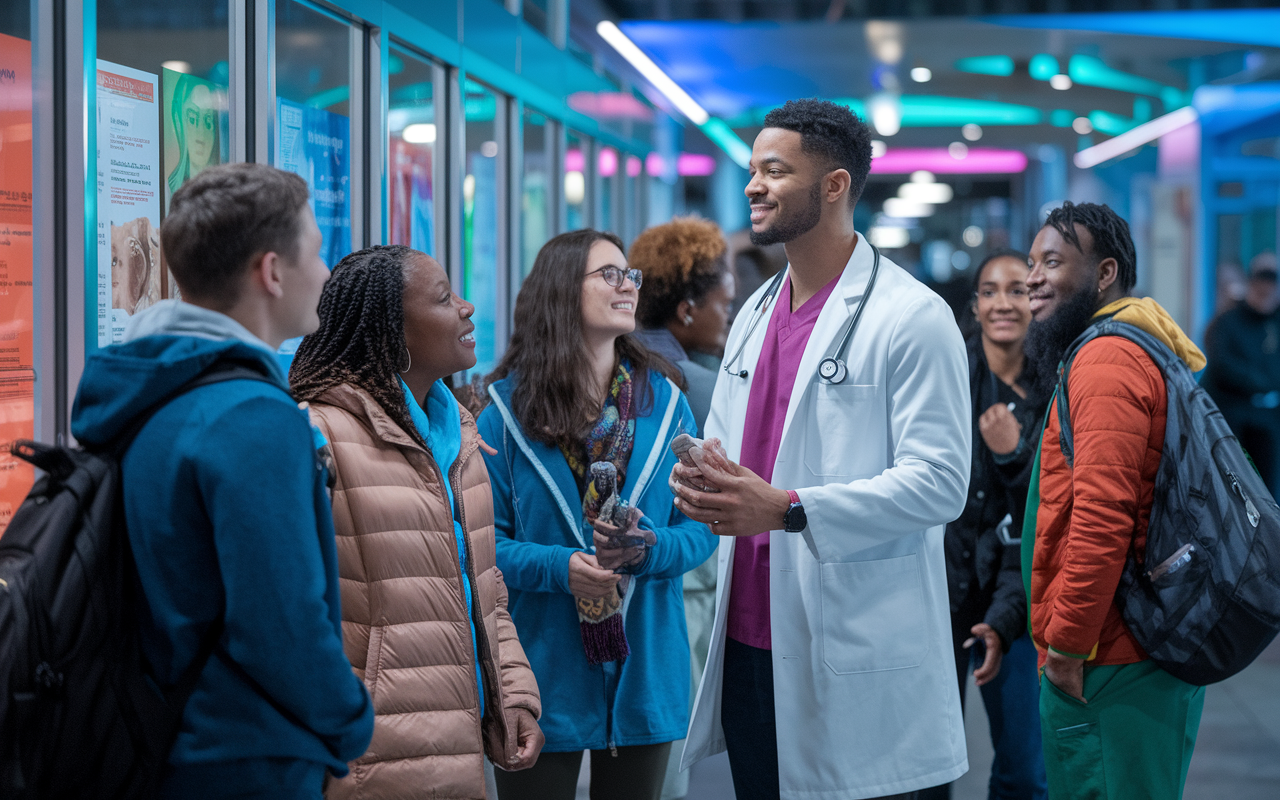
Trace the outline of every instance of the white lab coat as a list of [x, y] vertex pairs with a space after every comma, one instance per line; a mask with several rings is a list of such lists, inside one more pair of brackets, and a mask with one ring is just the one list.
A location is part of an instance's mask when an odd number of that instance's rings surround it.
[[[874, 258], [869, 244], [861, 236], [852, 257], [821, 312], [802, 357], [772, 478], [775, 487], [798, 490], [809, 524], [801, 534], [772, 531], [770, 552], [771, 632], [781, 796], [793, 800], [849, 800], [908, 792], [952, 781], [968, 769], [962, 714], [957, 689], [943, 543], [944, 525], [960, 515], [966, 499], [971, 449], [971, 417], [967, 354], [951, 310], [942, 299], [883, 256], [879, 276], [845, 358], [850, 373], [841, 385], [825, 385], [816, 370], [864, 293]], [[721, 713], [725, 625], [735, 538], [721, 539], [715, 621], [707, 666], [698, 692], [682, 766], [725, 750]], [[773, 305], [769, 305], [730, 374], [720, 370], [705, 434], [721, 438], [731, 459], [740, 458], [749, 392]], [[728, 338], [726, 361], [736, 353], [767, 283], [744, 305]]]

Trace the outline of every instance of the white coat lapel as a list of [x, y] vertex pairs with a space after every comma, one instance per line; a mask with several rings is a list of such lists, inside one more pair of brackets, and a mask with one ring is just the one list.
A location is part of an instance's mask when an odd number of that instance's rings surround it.
[[[836, 286], [826, 301], [805, 347], [791, 394], [780, 441], [785, 441], [794, 416], [810, 387], [814, 384], [819, 363], [825, 356], [864, 293], [869, 279], [874, 257], [869, 243], [859, 233], [857, 245]], [[852, 375], [845, 382], [852, 382]]]

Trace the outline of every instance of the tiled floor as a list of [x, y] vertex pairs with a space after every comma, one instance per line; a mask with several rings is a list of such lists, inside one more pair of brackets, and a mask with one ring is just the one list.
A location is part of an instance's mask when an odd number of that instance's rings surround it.
[[[1184, 800], [1280, 800], [1280, 639], [1252, 665], [1234, 678], [1208, 688], [1197, 745], [1189, 773]], [[969, 745], [970, 771], [953, 785], [953, 800], [985, 800], [992, 753], [985, 714], [981, 701], [967, 703], [966, 729]], [[723, 754], [696, 764], [691, 773], [688, 800], [734, 800], [727, 759]], [[585, 781], [578, 792], [578, 800], [587, 800]], [[970, 685], [970, 699], [980, 698], [980, 694]]]

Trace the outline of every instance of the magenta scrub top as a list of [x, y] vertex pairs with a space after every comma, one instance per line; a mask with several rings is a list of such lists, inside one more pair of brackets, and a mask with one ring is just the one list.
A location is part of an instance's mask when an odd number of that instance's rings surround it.
[[[791, 284], [789, 276], [785, 279], [773, 311], [754, 373], [745, 418], [740, 463], [767, 481], [771, 481], [789, 404], [801, 360], [813, 328], [827, 299], [839, 281], [839, 274], [796, 311], [791, 311]], [[733, 570], [727, 617], [727, 636], [743, 644], [762, 649], [771, 649], [769, 570], [769, 531], [738, 538], [734, 553]]]

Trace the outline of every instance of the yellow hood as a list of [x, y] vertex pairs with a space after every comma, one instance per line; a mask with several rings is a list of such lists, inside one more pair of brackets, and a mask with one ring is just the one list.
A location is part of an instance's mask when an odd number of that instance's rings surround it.
[[1206, 359], [1203, 353], [1159, 304], [1152, 298], [1126, 297], [1112, 303], [1099, 310], [1094, 316], [1112, 315], [1117, 321], [1131, 324], [1158, 338], [1186, 363], [1192, 372], [1198, 372], [1206, 366]]

